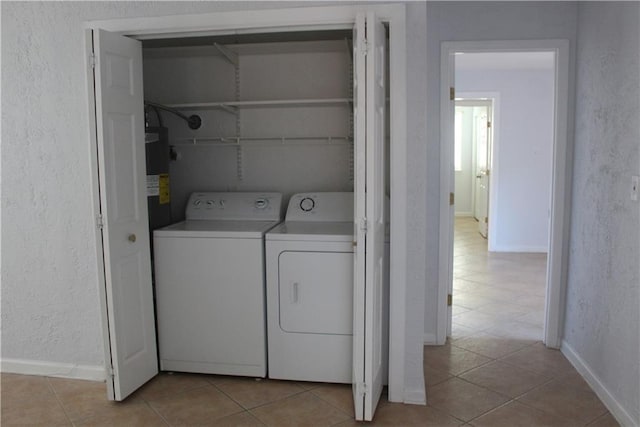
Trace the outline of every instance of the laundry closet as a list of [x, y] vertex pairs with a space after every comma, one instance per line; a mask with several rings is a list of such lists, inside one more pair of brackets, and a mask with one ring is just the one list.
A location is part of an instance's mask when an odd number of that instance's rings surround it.
[[[159, 131], [166, 143], [161, 145], [168, 163], [168, 178], [147, 173], [150, 225], [157, 209], [170, 207], [172, 224], [183, 220], [188, 197], [199, 192], [198, 202], [216, 204], [221, 192], [251, 192], [263, 202], [281, 200], [272, 194], [282, 194], [282, 210], [296, 193], [314, 194], [313, 199], [301, 195], [288, 211], [299, 210], [299, 217], [338, 216], [345, 222], [339, 244], [330, 252], [318, 252], [317, 245], [283, 245], [274, 256], [267, 236], [267, 252], [257, 260], [248, 247], [238, 272], [228, 271], [237, 260], [212, 246], [207, 248], [212, 254], [200, 264], [192, 260], [201, 254], [188, 252], [190, 246], [180, 243], [179, 249], [166, 249], [171, 232], [152, 230], [152, 264], [156, 261], [154, 286], [161, 369], [254, 376], [266, 376], [266, 357], [247, 357], [269, 347], [270, 377], [295, 380], [351, 382], [353, 279], [353, 255], [354, 127], [353, 31], [339, 30], [333, 31], [240, 35], [144, 41], [143, 46], [144, 92], [147, 134]], [[206, 293], [207, 288], [223, 286], [235, 289], [245, 286], [248, 278], [235, 280], [255, 264], [268, 278], [267, 283], [234, 295], [232, 291]], [[298, 279], [279, 279], [287, 274], [278, 267], [295, 248], [300, 257], [292, 267], [283, 267]], [[305, 213], [317, 203], [343, 206], [341, 212], [321, 211]], [[156, 183], [168, 180], [169, 190], [162, 205], [151, 202], [161, 198]], [[269, 294], [269, 301], [247, 298], [246, 294]], [[151, 169], [149, 162], [153, 138], [147, 138], [147, 170]], [[198, 299], [212, 301], [196, 314]], [[297, 318], [295, 325], [281, 326], [287, 317]], [[294, 240], [319, 239], [317, 235], [295, 236]], [[268, 340], [261, 332], [269, 316]], [[220, 327], [220, 319], [237, 325]], [[295, 294], [296, 303], [281, 294]], [[324, 266], [324, 257], [334, 260]], [[336, 235], [321, 238], [336, 240]], [[308, 268], [296, 267], [307, 262]], [[310, 206], [299, 205], [302, 199]]]
[[[225, 208], [225, 194], [261, 193], [252, 205], [259, 211], [275, 201], [284, 209], [291, 198], [304, 213], [313, 209], [313, 201], [299, 193], [354, 194], [338, 204], [354, 210], [342, 219], [347, 224], [343, 252], [353, 254], [353, 316], [353, 379], [343, 376], [340, 382], [353, 382], [357, 419], [371, 418], [386, 378], [384, 339], [387, 335], [388, 303], [384, 298], [385, 273], [388, 269], [388, 210], [384, 206], [389, 197], [389, 66], [387, 44], [388, 28], [373, 12], [357, 13], [347, 8], [331, 12], [352, 14], [353, 24], [337, 24], [331, 30], [222, 32], [215, 35], [129, 37], [96, 28], [91, 33], [91, 54], [95, 59], [94, 69], [96, 158], [99, 193], [98, 222], [103, 241], [101, 262], [105, 272], [104, 321], [109, 397], [120, 401], [158, 372], [156, 346], [161, 338], [152, 336], [155, 309], [149, 272], [153, 269], [153, 235], [182, 221], [200, 204]], [[157, 143], [164, 166], [145, 164]], [[199, 194], [216, 194], [219, 200], [198, 199]], [[287, 231], [281, 228], [278, 240], [287, 244]], [[172, 271], [171, 258], [165, 258], [163, 266]], [[242, 250], [233, 262], [243, 264]], [[297, 283], [292, 298], [298, 299]], [[148, 209], [148, 218], [139, 216]]]

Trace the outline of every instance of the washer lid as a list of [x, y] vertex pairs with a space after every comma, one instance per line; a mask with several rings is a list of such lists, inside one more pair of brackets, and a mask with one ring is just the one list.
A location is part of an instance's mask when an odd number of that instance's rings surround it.
[[262, 238], [266, 232], [278, 224], [278, 221], [256, 221], [252, 220], [248, 221], [236, 220], [189, 220], [176, 223], [171, 225], [154, 231], [154, 237], [173, 237], [216, 238], [239, 238], [251, 239]]
[[285, 222], [274, 228], [265, 235], [265, 240], [274, 240], [291, 241], [295, 240], [302, 241], [323, 241], [340, 242], [344, 241], [349, 242], [354, 240], [354, 222]]

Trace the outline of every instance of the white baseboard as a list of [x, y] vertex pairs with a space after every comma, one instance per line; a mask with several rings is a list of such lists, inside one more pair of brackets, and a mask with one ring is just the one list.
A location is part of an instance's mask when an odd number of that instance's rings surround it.
[[102, 366], [82, 365], [66, 363], [18, 359], [5, 359], [0, 359], [0, 372], [28, 375], [33, 375], [64, 378], [89, 380], [96, 381], [105, 381], [105, 368]]
[[404, 403], [407, 404], [422, 405], [426, 405], [426, 395], [424, 390], [405, 390], [404, 397]]
[[423, 343], [426, 345], [438, 345], [437, 341], [437, 337], [436, 334], [432, 333], [425, 333], [423, 336]]
[[632, 416], [624, 408], [609, 391], [598, 377], [572, 347], [567, 342], [563, 340], [560, 350], [575, 368], [582, 376], [618, 422], [623, 426], [636, 426], [640, 425], [640, 419], [634, 420]]

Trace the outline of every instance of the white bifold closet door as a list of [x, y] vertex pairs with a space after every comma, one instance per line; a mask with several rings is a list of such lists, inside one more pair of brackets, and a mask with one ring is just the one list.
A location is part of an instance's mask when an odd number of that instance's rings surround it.
[[356, 242], [354, 276], [354, 309], [353, 390], [356, 420], [372, 420], [383, 388], [383, 335], [382, 318], [383, 312], [385, 221], [384, 215], [385, 127], [385, 70], [386, 32], [384, 26], [372, 12], [357, 17], [354, 33], [354, 106], [356, 171], [355, 176], [355, 229]]
[[140, 41], [96, 29], [93, 36], [95, 63], [94, 74], [96, 113], [96, 128], [102, 225], [102, 237], [109, 337], [105, 344], [110, 350], [111, 361], [106, 359], [108, 396], [113, 400], [122, 400], [158, 373], [147, 208], [142, 63], [142, 50]]

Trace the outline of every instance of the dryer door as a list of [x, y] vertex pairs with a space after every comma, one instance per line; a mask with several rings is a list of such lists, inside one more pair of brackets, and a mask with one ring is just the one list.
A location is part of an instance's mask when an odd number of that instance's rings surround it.
[[279, 295], [280, 327], [284, 332], [342, 335], [351, 335], [353, 318], [353, 252], [330, 252], [284, 251], [279, 258]]

